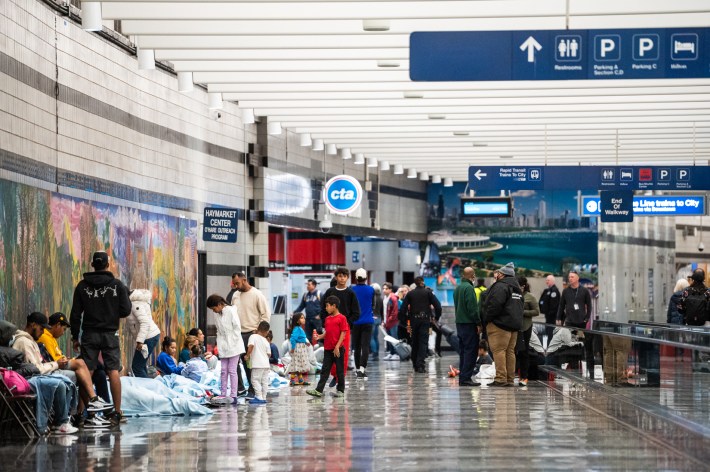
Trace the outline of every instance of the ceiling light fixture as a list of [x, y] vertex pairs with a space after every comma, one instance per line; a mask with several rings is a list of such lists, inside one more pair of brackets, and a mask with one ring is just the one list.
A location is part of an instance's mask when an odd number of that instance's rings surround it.
[[275, 121], [273, 122], [268, 122], [267, 125], [267, 134], [270, 135], [277, 136], [275, 135], [280, 135], [282, 133], [282, 129], [281, 124], [280, 122]]
[[368, 157], [367, 160], [367, 167], [374, 168], [375, 168], [378, 166], [378, 162], [376, 158], [372, 157]]
[[365, 164], [365, 158], [363, 153], [357, 153], [354, 155], [354, 159], [353, 163], [357, 165], [361, 165]]
[[396, 164], [394, 167], [393, 173], [396, 175], [401, 175], [404, 173], [403, 166], [400, 164]]
[[184, 93], [193, 91], [193, 72], [177, 72], [178, 91]]
[[222, 94], [220, 93], [208, 93], [208, 108], [212, 110], [216, 109], [220, 109], [223, 108]]
[[453, 182], [451, 178], [445, 178], [444, 181], [444, 187], [453, 187]]
[[323, 151], [324, 149], [324, 143], [323, 139], [314, 139], [313, 141], [312, 150], [315, 151]]
[[470, 133], [466, 131], [454, 131], [453, 134], [455, 136], [469, 136]]
[[407, 177], [409, 179], [413, 179], [417, 178], [417, 172], [415, 168], [410, 168], [409, 170], [408, 168]]
[[254, 109], [252, 108], [245, 108], [241, 110], [242, 116], [242, 123], [245, 124], [254, 124], [255, 122], [255, 118]]
[[390, 169], [390, 165], [388, 161], [381, 161], [379, 164], [381, 172], [382, 171], [389, 171]]
[[82, 29], [86, 31], [102, 31], [102, 19], [101, 2], [81, 2], [81, 9]]
[[381, 32], [390, 30], [390, 21], [385, 19], [364, 19], [362, 23], [362, 27], [364, 31], [373, 32]]
[[473, 147], [486, 147], [489, 145], [486, 143], [473, 143]]
[[434, 184], [439, 184], [443, 181], [442, 180], [440, 175], [434, 175], [433, 177], [432, 175], [431, 182]]
[[140, 70], [153, 70], [156, 68], [155, 63], [154, 49], [145, 49], [137, 48], [138, 68]]
[[377, 63], [377, 67], [384, 68], [395, 68], [400, 67], [400, 62], [396, 60], [378, 60]]
[[299, 145], [302, 147], [308, 147], [312, 145], [312, 141], [311, 137], [309, 133], [301, 133], [299, 136]]
[[404, 98], [411, 99], [420, 99], [424, 97], [424, 96], [422, 93], [418, 92], [404, 92], [403, 94]]
[[509, 159], [513, 158], [513, 155], [502, 155], [498, 157], [501, 159]]
[[428, 172], [424, 171], [419, 174], [419, 180], [423, 181], [427, 181], [429, 180], [429, 176]]
[[329, 155], [337, 155], [337, 148], [335, 144], [327, 144], [326, 149], [326, 154]]
[[341, 154], [341, 158], [345, 160], [353, 158], [351, 153], [350, 148], [343, 148], [340, 150]]
[[429, 114], [428, 117], [428, 119], [435, 120], [441, 120], [446, 118], [446, 115], [442, 114]]

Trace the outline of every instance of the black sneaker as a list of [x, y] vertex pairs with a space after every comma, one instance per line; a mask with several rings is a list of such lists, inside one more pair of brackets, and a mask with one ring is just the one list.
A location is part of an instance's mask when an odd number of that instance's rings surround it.
[[333, 377], [330, 383], [329, 382], [329, 387], [333, 388], [334, 387], [337, 385], [337, 377]]
[[105, 419], [109, 420], [113, 425], [118, 425], [121, 423], [126, 423], [127, 419], [123, 416], [123, 412], [115, 411], [110, 414], [106, 415]]
[[239, 391], [237, 396], [238, 398], [242, 398], [247, 397], [248, 393], [248, 390], [244, 389], [246, 390]]

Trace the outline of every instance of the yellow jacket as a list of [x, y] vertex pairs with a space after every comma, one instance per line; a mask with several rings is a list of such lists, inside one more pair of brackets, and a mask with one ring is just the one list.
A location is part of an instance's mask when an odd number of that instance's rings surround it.
[[56, 340], [50, 332], [45, 328], [43, 333], [40, 337], [37, 342], [43, 344], [49, 353], [55, 361], [63, 357], [63, 353], [60, 349]]

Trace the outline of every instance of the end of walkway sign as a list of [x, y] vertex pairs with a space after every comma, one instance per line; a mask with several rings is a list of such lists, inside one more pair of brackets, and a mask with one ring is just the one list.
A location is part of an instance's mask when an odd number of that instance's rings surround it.
[[600, 218], [602, 222], [632, 222], [634, 214], [633, 209], [633, 191], [629, 190], [617, 190], [613, 191], [600, 191]]
[[238, 218], [239, 210], [230, 208], [219, 208], [209, 207], [204, 209], [203, 232], [203, 240], [209, 242], [216, 242], [233, 243], [237, 241]]

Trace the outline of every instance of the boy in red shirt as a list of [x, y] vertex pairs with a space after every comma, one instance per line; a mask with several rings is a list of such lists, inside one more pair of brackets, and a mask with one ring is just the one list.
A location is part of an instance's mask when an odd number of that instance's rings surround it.
[[328, 315], [324, 321], [324, 333], [317, 336], [319, 340], [324, 339], [324, 357], [319, 381], [315, 390], [307, 390], [307, 394], [317, 397], [321, 397], [333, 363], [335, 363], [338, 382], [337, 385], [337, 391], [334, 396], [343, 398], [345, 389], [344, 364], [347, 354], [343, 345], [346, 335], [349, 331], [349, 327], [346, 317], [339, 312], [340, 300], [335, 296], [330, 296], [325, 299], [325, 308]]

